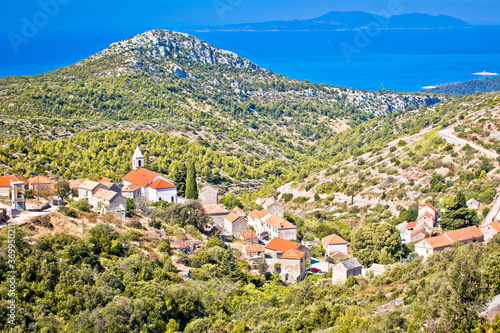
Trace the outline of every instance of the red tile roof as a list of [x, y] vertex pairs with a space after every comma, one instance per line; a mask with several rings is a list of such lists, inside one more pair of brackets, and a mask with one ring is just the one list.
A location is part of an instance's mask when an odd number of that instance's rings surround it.
[[420, 228], [412, 231], [410, 236], [412, 237], [416, 235], [421, 232], [425, 235], [429, 235], [429, 233], [425, 230], [422, 228]]
[[140, 168], [136, 170], [131, 170], [128, 174], [123, 177], [123, 179], [132, 183], [137, 184], [143, 187], [147, 185], [150, 182], [156, 177], [160, 174], [153, 172], [143, 168]]
[[459, 242], [473, 240], [476, 238], [484, 237], [484, 235], [477, 226], [471, 226], [473, 227], [469, 227], [455, 230], [446, 232], [445, 235], [453, 242]]
[[276, 215], [272, 214], [270, 214], [272, 215], [263, 220], [272, 225], [276, 228], [281, 230], [282, 229], [297, 229], [297, 227], [288, 221]]
[[52, 184], [53, 182], [51, 179], [45, 176], [37, 176], [32, 178], [31, 177], [28, 181], [31, 183], [29, 184]]
[[256, 218], [261, 219], [265, 216], [271, 213], [264, 209], [260, 211], [255, 210], [249, 213], [248, 216], [251, 217], [258, 217]]
[[218, 204], [213, 203], [205, 204], [201, 203], [202, 206], [206, 215], [224, 214], [228, 214], [230, 212], [229, 211], [225, 209], [225, 208]]
[[305, 255], [305, 253], [304, 252], [297, 249], [291, 249], [284, 253], [284, 255], [280, 258], [283, 259], [291, 259], [298, 260], [304, 257]]
[[424, 204], [419, 204], [419, 209], [427, 206], [428, 207], [435, 212], [438, 210], [435, 207], [428, 203]]
[[85, 180], [86, 179], [80, 178], [82, 179], [70, 180], [68, 182], [70, 186], [70, 188], [76, 188], [80, 186]]
[[17, 182], [22, 181], [26, 186], [28, 183], [28, 181], [19, 177], [11, 175], [12, 176], [1, 176], [0, 179], [0, 187], [10, 187], [11, 183], [11, 179], [13, 182]]
[[232, 211], [233, 212], [243, 217], [247, 216], [246, 215], [245, 211], [244, 211], [240, 208], [236, 206], [236, 207], [233, 208]]
[[241, 217], [242, 216], [240, 216], [234, 212], [230, 212], [227, 216], [224, 217], [224, 219], [232, 223], [233, 222], [236, 220]]
[[259, 245], [255, 245], [245, 246], [245, 251], [248, 255], [248, 253], [263, 252], [265, 251], [265, 249], [263, 245], [257, 244]]
[[423, 241], [425, 241], [433, 248], [439, 248], [449, 246], [453, 245], [452, 244], [452, 243], [448, 237], [445, 237], [447, 236], [443, 234], [443, 235], [427, 238]]
[[135, 184], [132, 184], [125, 186], [122, 188], [122, 192], [135, 191], [141, 188], [139, 185]]
[[408, 222], [407, 228], [405, 229], [411, 230], [409, 229], [414, 229], [416, 226], [416, 221], [412, 222]]
[[246, 232], [240, 233], [240, 235], [244, 240], [251, 239], [257, 239], [258, 237], [256, 233], [254, 232], [256, 231], [249, 231], [251, 232]]
[[500, 232], [500, 222], [496, 221], [494, 222], [493, 222], [490, 224], [489, 225], [498, 232]]
[[109, 201], [113, 199], [119, 193], [115, 193], [117, 192], [101, 189], [97, 191], [94, 196], [104, 200]]
[[327, 236], [322, 239], [323, 241], [330, 245], [337, 244], [347, 244], [347, 242], [341, 237], [335, 234], [334, 234]]
[[274, 237], [266, 246], [266, 249], [282, 252], [284, 253], [291, 249], [297, 249], [302, 244], [286, 240], [278, 237]]
[[159, 178], [149, 185], [149, 187], [157, 189], [176, 188], [176, 186], [169, 182], [161, 178]]

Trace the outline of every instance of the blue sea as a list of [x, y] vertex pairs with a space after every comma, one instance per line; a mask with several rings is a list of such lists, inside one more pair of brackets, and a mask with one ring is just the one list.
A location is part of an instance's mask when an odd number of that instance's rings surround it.
[[[476, 26], [467, 29], [397, 30], [371, 31], [369, 36], [365, 31], [303, 32], [213, 32], [190, 31], [188, 32], [218, 47], [231, 50], [274, 72], [301, 80], [369, 90], [378, 90], [382, 87], [399, 91], [419, 91], [423, 87], [442, 83], [466, 81], [478, 78], [471, 73], [485, 71], [500, 73], [500, 26]], [[0, 76], [38, 74], [71, 64], [103, 49], [113, 42], [132, 36], [142, 31], [129, 32], [72, 34], [40, 34], [19, 47], [19, 52], [15, 53], [6, 38], [0, 40], [0, 48], [7, 51], [0, 53]]]

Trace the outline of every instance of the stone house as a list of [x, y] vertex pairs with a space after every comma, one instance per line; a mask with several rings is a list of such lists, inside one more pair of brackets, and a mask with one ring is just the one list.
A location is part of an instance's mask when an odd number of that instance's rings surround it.
[[0, 179], [0, 196], [3, 197], [9, 197], [9, 196], [11, 192], [11, 181], [15, 182], [19, 182], [19, 181], [23, 182], [25, 190], [26, 189], [28, 189], [29, 181], [16, 176], [12, 175], [8, 176], [1, 176]]
[[224, 233], [230, 237], [239, 238], [241, 233], [247, 232], [248, 228], [248, 222], [246, 218], [239, 215], [234, 212], [230, 212], [229, 214], [224, 217]]
[[323, 238], [322, 241], [323, 248], [325, 249], [325, 256], [327, 257], [331, 256], [332, 253], [337, 252], [337, 251], [346, 255], [347, 255], [347, 241], [346, 241], [341, 237], [335, 234], [333, 234]]
[[487, 241], [492, 238], [498, 233], [500, 232], [500, 222], [496, 221], [494, 222], [493, 222], [488, 225], [481, 227], [481, 231], [484, 235], [484, 240]]
[[222, 230], [224, 227], [224, 217], [228, 215], [229, 213], [230, 212], [221, 205], [216, 203], [201, 203], [202, 206], [205, 214], [211, 216], [214, 224], [214, 226]]
[[92, 205], [95, 211], [97, 211], [101, 213], [112, 212], [116, 217], [124, 219], [126, 210], [126, 199], [121, 195], [116, 192], [103, 189], [101, 189], [93, 195], [93, 200]]
[[211, 186], [210, 185], [203, 187], [199, 192], [199, 202], [203, 204], [218, 204], [218, 190]]
[[248, 214], [249, 220], [249, 224], [253, 226], [259, 238], [264, 239], [272, 239], [276, 237], [282, 238], [284, 239], [293, 240], [297, 238], [297, 227], [288, 221], [277, 215], [271, 213], [266, 210], [257, 211], [255, 210]]
[[306, 255], [303, 251], [296, 249], [290, 249], [282, 255], [281, 260], [281, 268], [280, 277], [283, 282], [293, 283], [304, 280], [305, 275], [305, 267]]
[[245, 246], [242, 251], [244, 255], [247, 260], [256, 261], [257, 261], [265, 257], [265, 249], [263, 245], [257, 244], [258, 245], [253, 245]]
[[473, 198], [469, 200], [468, 200], [466, 204], [467, 204], [468, 209], [478, 210], [480, 206], [481, 202]]
[[132, 200], [141, 196], [141, 188], [139, 185], [135, 184], [131, 184], [129, 185], [123, 186], [121, 189], [121, 193], [125, 198], [132, 199]]
[[49, 192], [53, 190], [53, 188], [54, 182], [49, 178], [45, 176], [37, 176], [28, 179], [29, 185], [29, 189], [34, 190], [36, 194], [38, 191], [43, 192]]
[[240, 238], [246, 243], [257, 244], [258, 242], [258, 237], [254, 230], [240, 233]]
[[255, 202], [263, 207], [263, 209], [267, 210], [267, 211], [280, 217], [284, 217], [284, 206], [275, 199], [271, 197], [271, 198], [256, 199]]
[[356, 276], [362, 274], [362, 266], [356, 258], [352, 258], [345, 261], [341, 261], [332, 268], [332, 282], [335, 283], [339, 281], [345, 282], [349, 276]]
[[465, 244], [473, 242], [484, 242], [484, 235], [477, 226], [470, 227], [449, 231], [441, 235], [433, 237], [426, 238], [419, 242], [415, 244], [415, 252], [420, 255], [426, 258], [436, 252], [441, 251], [453, 245], [453, 243], [458, 242]]
[[300, 243], [295, 242], [277, 237], [274, 237], [265, 247], [266, 256], [268, 256], [273, 259], [281, 259], [284, 253], [292, 249], [296, 249], [301, 251], [305, 253], [306, 260], [311, 260], [311, 251], [306, 247]]
[[107, 188], [102, 184], [101, 183], [89, 180], [85, 180], [77, 187], [78, 191], [78, 197], [79, 199], [83, 199], [90, 203], [92, 205], [94, 199], [93, 198], [94, 194], [98, 192], [100, 190], [107, 190]]

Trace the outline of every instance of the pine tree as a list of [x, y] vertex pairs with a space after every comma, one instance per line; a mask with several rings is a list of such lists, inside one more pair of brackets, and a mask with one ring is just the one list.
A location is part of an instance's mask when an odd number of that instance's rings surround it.
[[171, 174], [172, 176], [172, 180], [177, 187], [177, 194], [180, 196], [185, 196], [186, 194], [186, 188], [187, 168], [185, 164], [185, 163], [180, 162], [180, 163], [173, 165]]
[[194, 162], [191, 162], [188, 169], [187, 173], [186, 186], [186, 198], [189, 199], [198, 199], [198, 190], [196, 180], [196, 171]]

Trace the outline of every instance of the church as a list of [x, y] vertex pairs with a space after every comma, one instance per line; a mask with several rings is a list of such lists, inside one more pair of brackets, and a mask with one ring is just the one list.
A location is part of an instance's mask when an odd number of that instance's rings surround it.
[[141, 196], [147, 200], [153, 202], [164, 201], [177, 203], [186, 200], [177, 196], [177, 187], [169, 180], [158, 173], [145, 169], [144, 157], [138, 146], [137, 146], [132, 159], [132, 170], [126, 175], [122, 179], [124, 187], [135, 188], [140, 187]]

